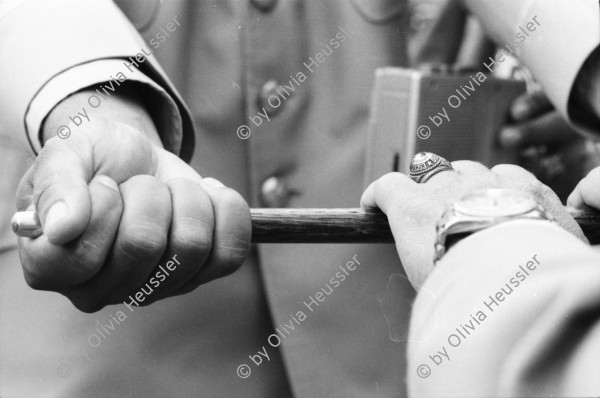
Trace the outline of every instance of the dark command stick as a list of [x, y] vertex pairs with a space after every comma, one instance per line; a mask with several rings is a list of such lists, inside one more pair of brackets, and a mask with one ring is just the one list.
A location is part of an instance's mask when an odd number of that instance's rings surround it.
[[[353, 209], [251, 209], [252, 221], [252, 243], [394, 243], [393, 238], [386, 215], [379, 211], [365, 211], [359, 208]], [[588, 207], [580, 209], [566, 207], [567, 211], [574, 217], [591, 244], [600, 244], [600, 211]]]
[[[385, 214], [379, 211], [367, 211], [358, 208], [354, 209], [267, 209], [258, 208], [251, 209], [252, 227], [252, 243], [259, 243], [394, 243], [393, 237]], [[591, 244], [600, 244], [600, 211], [588, 207], [580, 209], [566, 207], [566, 209], [576, 220]], [[35, 238], [43, 233], [39, 220], [35, 212], [18, 212], [13, 218], [12, 224], [13, 230], [17, 235]]]

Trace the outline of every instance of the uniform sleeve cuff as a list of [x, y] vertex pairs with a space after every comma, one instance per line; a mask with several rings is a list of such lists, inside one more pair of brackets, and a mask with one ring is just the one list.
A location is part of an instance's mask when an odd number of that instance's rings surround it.
[[[45, 84], [41, 90], [36, 93], [25, 114], [25, 124], [29, 141], [36, 154], [40, 151], [43, 145], [41, 137], [41, 128], [45, 118], [57, 104], [70, 95], [87, 87], [91, 87], [96, 90], [97, 94], [91, 94], [86, 103], [82, 104], [87, 109], [101, 108], [103, 100], [114, 94], [118, 93], [120, 84], [139, 84], [143, 89], [145, 104], [154, 108], [149, 110], [160, 135], [164, 148], [178, 155], [182, 142], [182, 117], [177, 104], [171, 96], [159, 85], [139, 70], [127, 75], [127, 79], [119, 78], [119, 72], [123, 70], [125, 59], [103, 59], [75, 66], [59, 74]], [[77, 127], [66, 115], [64, 122], [59, 129], [64, 125], [75, 131]], [[111, 75], [107, 77], [107, 71], [114, 71]]]
[[[600, 44], [592, 52], [588, 57], [576, 77], [574, 85], [570, 94], [567, 111], [570, 119], [574, 127], [579, 131], [593, 140], [597, 140], [599, 136], [600, 124], [600, 118], [595, 112], [594, 106], [598, 98], [598, 94], [591, 91], [597, 89], [600, 78], [598, 73], [600, 64]], [[587, 97], [592, 94], [594, 97]]]
[[[533, 242], [540, 243], [544, 242], [540, 236], [546, 237], [545, 233], [558, 234], [564, 235], [563, 239], [572, 240], [583, 244], [581, 240], [558, 225], [557, 223], [543, 220], [513, 220], [477, 232], [463, 239], [455, 244], [438, 263], [436, 269], [448, 268], [443, 264], [460, 262], [464, 263], [463, 259], [465, 255], [480, 250], [475, 248], [485, 245], [486, 249], [494, 251], [487, 254], [496, 258], [502, 258], [501, 254], [505, 252], [506, 248], [510, 246], [512, 238], [523, 233], [528, 234], [529, 240]], [[489, 244], [492, 242], [496, 244]]]

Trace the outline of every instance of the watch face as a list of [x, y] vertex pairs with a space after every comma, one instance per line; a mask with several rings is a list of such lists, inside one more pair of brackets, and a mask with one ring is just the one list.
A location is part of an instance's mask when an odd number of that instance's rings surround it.
[[489, 189], [487, 190], [477, 191], [466, 195], [454, 206], [455, 210], [465, 215], [479, 217], [508, 217], [523, 214], [534, 210], [538, 205], [534, 197], [530, 194], [521, 191], [506, 189]]

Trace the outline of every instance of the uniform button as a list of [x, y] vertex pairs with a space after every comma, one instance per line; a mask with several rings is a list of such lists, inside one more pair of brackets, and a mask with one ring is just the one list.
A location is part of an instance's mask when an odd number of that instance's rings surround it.
[[299, 193], [290, 188], [286, 182], [281, 178], [273, 176], [264, 180], [261, 187], [260, 200], [262, 206], [270, 208], [275, 208], [286, 207], [289, 203], [292, 197]]
[[277, 0], [251, 0], [251, 3], [258, 9], [264, 12], [268, 12], [274, 8], [277, 2]]
[[280, 112], [283, 108], [285, 103], [292, 94], [289, 90], [279, 84], [276, 80], [273, 79], [266, 82], [260, 90], [259, 97], [257, 102], [258, 110], [266, 112], [269, 117], [274, 116]]

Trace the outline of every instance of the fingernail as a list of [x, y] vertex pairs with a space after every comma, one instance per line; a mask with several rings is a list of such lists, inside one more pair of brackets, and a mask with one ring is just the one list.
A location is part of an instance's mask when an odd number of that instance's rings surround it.
[[513, 128], [506, 128], [501, 132], [500, 137], [500, 141], [502, 146], [506, 148], [513, 148], [519, 145], [523, 139], [523, 135], [520, 130]]
[[68, 216], [69, 212], [68, 206], [64, 202], [60, 201], [52, 205], [52, 206], [47, 213], [45, 220], [44, 231], [48, 232], [55, 229], [57, 224]]
[[204, 183], [212, 187], [218, 188], [222, 188], [226, 186], [219, 181], [211, 177], [207, 177], [202, 180], [203, 182]]

